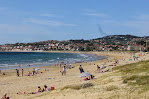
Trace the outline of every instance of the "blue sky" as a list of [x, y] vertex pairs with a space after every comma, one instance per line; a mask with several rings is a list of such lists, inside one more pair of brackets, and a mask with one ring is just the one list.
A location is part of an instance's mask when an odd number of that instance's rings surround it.
[[[48, 40], [58, 40], [81, 39], [91, 39], [101, 37], [108, 35], [123, 34], [128, 34], [140, 36], [145, 36], [149, 35], [149, 1], [147, 0], [1, 0], [0, 3], [0, 44], [12, 43], [21, 42], [32, 42]], [[103, 32], [101, 30], [102, 28]]]

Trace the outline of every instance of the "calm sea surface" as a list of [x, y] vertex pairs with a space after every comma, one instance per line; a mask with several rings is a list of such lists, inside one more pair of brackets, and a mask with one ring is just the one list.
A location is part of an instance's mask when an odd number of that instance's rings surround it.
[[94, 60], [98, 60], [103, 58], [105, 57], [99, 56], [98, 56], [90, 54], [89, 55], [87, 54], [71, 53], [52, 53], [48, 52], [50, 53], [42, 52], [0, 52], [0, 69], [14, 69], [18, 68], [18, 64], [20, 64], [22, 68], [26, 68], [29, 63], [31, 67], [46, 66], [50, 65], [49, 64], [53, 65], [54, 64], [59, 64], [63, 62], [66, 64], [69, 63], [81, 62]]

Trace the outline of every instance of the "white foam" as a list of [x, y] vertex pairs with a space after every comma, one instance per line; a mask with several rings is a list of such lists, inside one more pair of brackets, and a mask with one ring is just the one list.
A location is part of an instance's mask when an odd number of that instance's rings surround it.
[[54, 59], [50, 60], [47, 61], [54, 61]]

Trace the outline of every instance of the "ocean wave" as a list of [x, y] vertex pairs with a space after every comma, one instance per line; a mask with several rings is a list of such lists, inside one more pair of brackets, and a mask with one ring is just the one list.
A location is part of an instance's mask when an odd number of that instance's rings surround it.
[[37, 61], [42, 61], [42, 59], [37, 59]]
[[50, 60], [47, 61], [54, 61], [54, 59]]
[[79, 55], [85, 58], [86, 57], [88, 57], [88, 55], [82, 54]]
[[0, 64], [0, 65], [5, 66], [9, 64], [7, 64]]

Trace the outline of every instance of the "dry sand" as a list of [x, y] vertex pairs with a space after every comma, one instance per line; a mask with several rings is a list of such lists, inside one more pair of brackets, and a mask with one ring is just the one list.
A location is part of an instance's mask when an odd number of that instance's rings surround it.
[[[81, 99], [104, 99], [109, 98], [114, 99], [114, 97], [125, 98], [123, 99], [128, 98], [127, 96], [127, 92], [122, 90], [122, 88], [127, 88], [121, 82], [121, 78], [117, 76], [112, 76], [108, 79], [104, 79], [107, 75], [111, 75], [113, 73], [112, 68], [115, 66], [108, 66], [114, 63], [114, 58], [118, 59], [119, 60], [119, 64], [117, 66], [135, 62], [139, 62], [137, 61], [131, 60], [133, 61], [129, 61], [127, 60], [131, 57], [132, 59], [132, 54], [128, 53], [118, 52], [88, 52], [88, 54], [92, 54], [109, 57], [107, 59], [95, 61], [94, 62], [78, 63], [72, 64], [72, 67], [76, 67], [74, 68], [65, 70], [67, 71], [66, 75], [62, 76], [60, 71], [63, 69], [59, 67], [49, 66], [40, 67], [39, 73], [34, 76], [23, 76], [17, 77], [16, 75], [16, 71], [15, 69], [11, 70], [5, 70], [1, 72], [7, 74], [5, 75], [0, 74], [0, 96], [2, 96], [5, 92], [10, 98], [11, 99], [71, 99], [69, 98], [74, 99], [76, 98]], [[69, 85], [79, 84], [88, 83], [86, 82], [90, 82], [94, 84], [95, 85], [91, 88], [82, 89], [78, 90], [67, 89], [62, 91], [61, 89], [66, 86]], [[79, 69], [78, 69], [81, 64], [85, 72], [89, 72], [95, 76], [95, 79], [88, 81], [82, 81], [83, 78], [79, 78], [78, 75], [80, 74]], [[52, 91], [35, 94], [26, 94], [28, 93], [37, 91], [37, 86], [41, 86], [42, 87], [42, 89], [45, 84], [49, 87], [54, 86], [55, 90]], [[103, 64], [108, 67], [103, 70], [103, 71], [109, 69], [111, 70], [109, 72], [99, 73], [96, 72], [97, 68], [96, 66], [99, 65], [99, 66], [103, 66]], [[139, 61], [143, 60], [147, 60], [149, 55], [148, 53], [142, 53], [142, 57], [141, 55], [140, 57], [138, 52], [135, 56], [139, 56]], [[115, 89], [120, 88], [119, 91], [114, 91], [116, 92], [110, 91], [106, 91], [107, 86], [111, 86], [111, 85], [115, 87]], [[29, 68], [24, 68], [24, 75], [27, 75], [27, 72], [33, 70], [33, 66]], [[47, 69], [50, 71], [45, 71], [45, 69]], [[55, 78], [53, 79], [47, 79], [49, 78]], [[20, 75], [21, 73], [21, 68], [20, 70]]]

